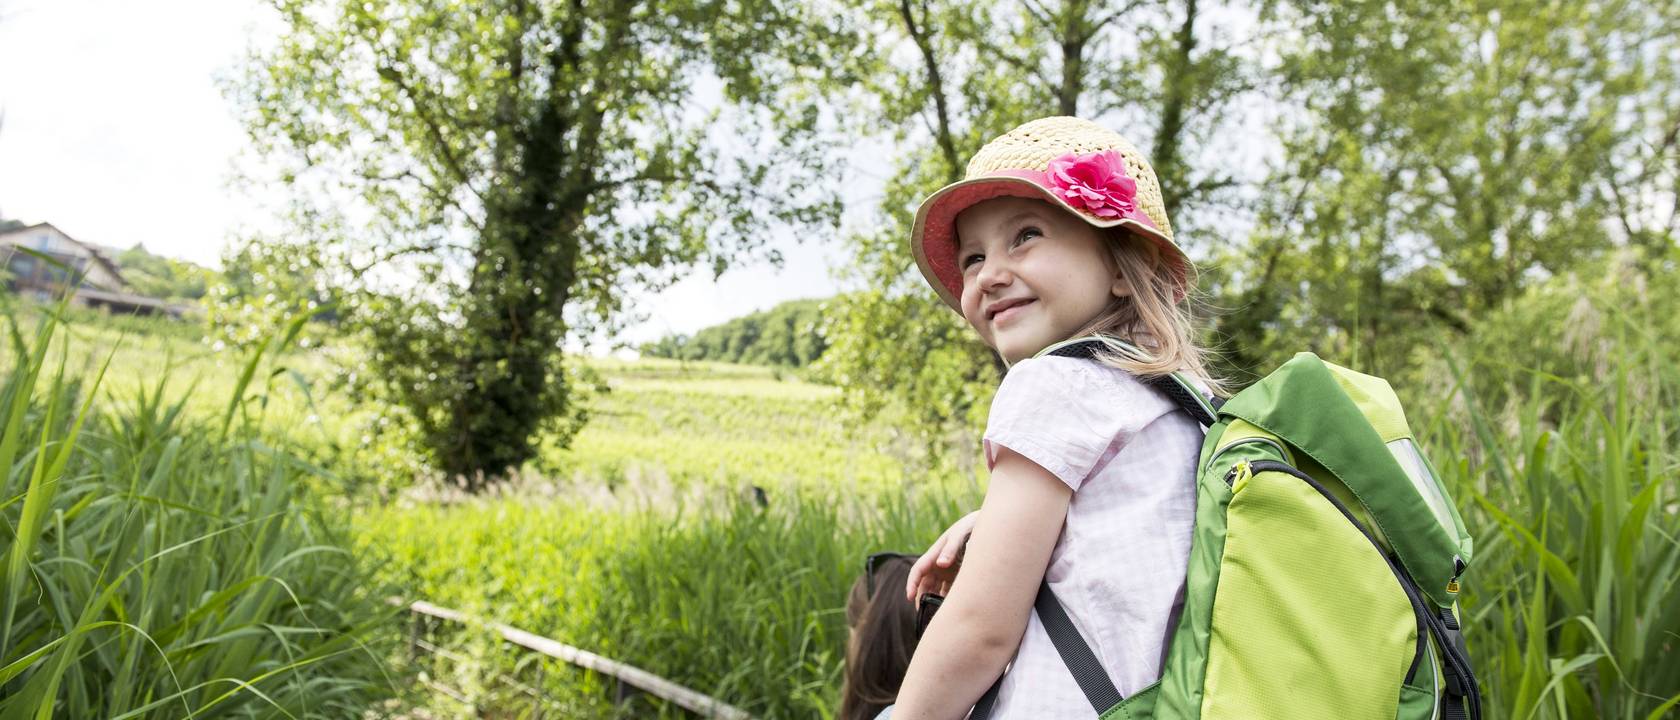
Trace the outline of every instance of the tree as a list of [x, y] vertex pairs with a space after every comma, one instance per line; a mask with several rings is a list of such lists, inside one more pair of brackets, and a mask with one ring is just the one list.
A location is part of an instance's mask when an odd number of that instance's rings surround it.
[[285, 167], [300, 196], [354, 197], [354, 207], [335, 207], [345, 232], [315, 242], [335, 280], [348, 288], [350, 312], [371, 340], [386, 388], [414, 417], [425, 443], [445, 471], [468, 478], [469, 487], [529, 458], [541, 423], [566, 409], [568, 394], [559, 346], [566, 336], [617, 327], [628, 287], [659, 287], [696, 263], [719, 274], [739, 255], [755, 252], [777, 226], [815, 230], [838, 222], [835, 200], [806, 189], [827, 164], [817, 104], [798, 95], [800, 54], [822, 51], [836, 36], [799, 4], [766, 0], [489, 0], [274, 0], [288, 28], [273, 50], [253, 59], [237, 89], [251, 132]]
[[1378, 374], [1412, 367], [1411, 350], [1439, 331], [1464, 332], [1474, 318], [1498, 308], [1534, 282], [1591, 262], [1618, 243], [1642, 247], [1650, 258], [1664, 258], [1675, 239], [1675, 215], [1655, 213], [1652, 198], [1673, 197], [1680, 86], [1676, 81], [1675, 10], [1636, 2], [1567, 4], [1403, 2], [1376, 4], [1306, 1], [1277, 3], [1270, 24], [1292, 30], [1279, 36], [1281, 78], [1297, 120], [1284, 128], [1284, 159], [1268, 181], [1254, 242], [1226, 256], [1223, 265], [1237, 269], [1220, 288], [1236, 312], [1222, 320], [1238, 368], [1265, 369], [1305, 346]]
[[141, 244], [137, 244], [118, 253], [114, 259], [122, 271], [124, 279], [139, 293], [160, 298], [197, 300], [203, 297], [214, 275], [212, 271], [192, 263], [151, 254]]
[[1087, 0], [955, 3], [932, 0], [878, 0], [854, 6], [878, 44], [851, 72], [864, 77], [869, 111], [857, 114], [863, 128], [887, 127], [902, 155], [884, 171], [889, 179], [873, 226], [850, 241], [856, 249], [849, 275], [862, 288], [836, 303], [828, 336], [832, 344], [821, 365], [846, 388], [853, 408], [869, 414], [895, 402], [911, 410], [913, 423], [936, 453], [953, 424], [975, 425], [1003, 369], [1000, 361], [924, 284], [908, 252], [909, 225], [918, 199], [963, 175], [966, 161], [985, 141], [1029, 119], [1054, 114], [1078, 114], [1110, 124], [1151, 153], [1178, 236], [1194, 252], [1215, 227], [1209, 211], [1235, 203], [1241, 173], [1221, 165], [1219, 153], [1240, 137], [1241, 114], [1226, 112], [1256, 87], [1257, 77], [1243, 55], [1250, 38], [1237, 38], [1208, 18], [1198, 1], [1105, 3]]
[[824, 300], [805, 299], [787, 301], [767, 310], [732, 319], [724, 323], [699, 330], [693, 336], [673, 335], [640, 346], [641, 353], [653, 357], [803, 367], [818, 359], [828, 346], [824, 333]]

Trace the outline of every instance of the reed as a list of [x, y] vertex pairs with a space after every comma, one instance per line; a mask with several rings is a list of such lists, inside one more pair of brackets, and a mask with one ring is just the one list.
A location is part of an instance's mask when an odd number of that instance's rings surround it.
[[[186, 399], [171, 400], [168, 374], [112, 397], [100, 386], [113, 354], [106, 351], [89, 373], [69, 359], [85, 351], [70, 346], [59, 307], [22, 323], [14, 306], [8, 314], [11, 360], [0, 398], [5, 425], [0, 431], [0, 518], [6, 526], [0, 545], [6, 564], [0, 594], [0, 718], [353, 717], [373, 700], [390, 694], [380, 627], [392, 620], [364, 563], [344, 549], [346, 539], [334, 515], [302, 491], [310, 466], [258, 435], [245, 393], [263, 364], [263, 352], [253, 353], [218, 419], [186, 413]], [[271, 337], [264, 349], [278, 352], [293, 335], [290, 328]]]

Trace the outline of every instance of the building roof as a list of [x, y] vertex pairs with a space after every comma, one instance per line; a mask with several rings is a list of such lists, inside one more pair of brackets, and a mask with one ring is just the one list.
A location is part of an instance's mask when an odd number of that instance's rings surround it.
[[120, 285], [125, 288], [130, 286], [115, 263], [96, 245], [76, 239], [50, 223], [43, 222], [0, 232], [0, 239], [13, 235], [22, 234], [44, 228], [50, 229], [77, 246], [85, 250], [90, 257], [117, 280]]
[[179, 316], [191, 312], [191, 307], [132, 293], [111, 292], [89, 287], [75, 289], [76, 296], [85, 300], [127, 306], [137, 308], [146, 308]]

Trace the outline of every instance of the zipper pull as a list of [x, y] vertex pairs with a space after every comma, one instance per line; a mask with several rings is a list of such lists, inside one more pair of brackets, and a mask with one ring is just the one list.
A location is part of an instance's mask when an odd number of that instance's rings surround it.
[[1447, 592], [1454, 594], [1458, 593], [1460, 589], [1459, 578], [1467, 567], [1467, 563], [1460, 557], [1455, 555], [1453, 559], [1454, 565], [1454, 573], [1446, 587]]
[[1234, 490], [1234, 486], [1239, 478], [1239, 474], [1245, 477], [1249, 474], [1249, 463], [1246, 459], [1232, 466], [1230, 470], [1225, 474], [1224, 480], [1228, 487]]

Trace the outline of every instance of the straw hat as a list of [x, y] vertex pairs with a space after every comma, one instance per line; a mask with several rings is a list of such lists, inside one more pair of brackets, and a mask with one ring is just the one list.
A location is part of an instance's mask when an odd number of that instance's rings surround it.
[[1097, 228], [1124, 227], [1135, 235], [1155, 242], [1175, 281], [1175, 301], [1184, 297], [1192, 268], [1189, 259], [1175, 243], [1155, 172], [1134, 145], [1120, 135], [1087, 120], [1073, 117], [1049, 117], [1028, 122], [989, 142], [969, 162], [964, 179], [938, 190], [921, 203], [913, 224], [911, 246], [918, 267], [943, 300], [961, 315], [962, 271], [958, 264], [955, 219], [960, 212], [982, 201], [1002, 196], [1036, 198], [1055, 204]]

